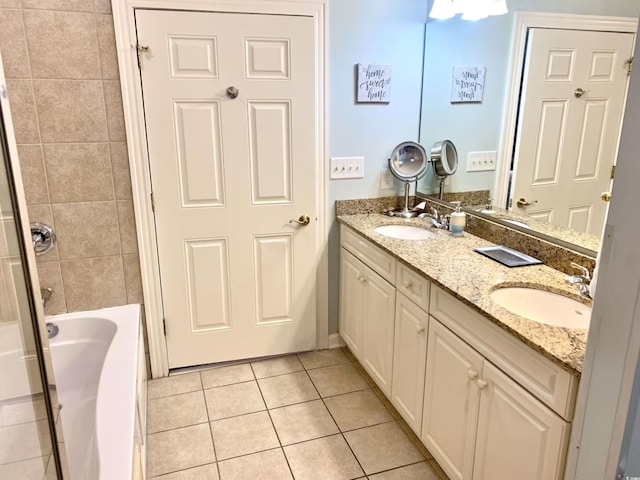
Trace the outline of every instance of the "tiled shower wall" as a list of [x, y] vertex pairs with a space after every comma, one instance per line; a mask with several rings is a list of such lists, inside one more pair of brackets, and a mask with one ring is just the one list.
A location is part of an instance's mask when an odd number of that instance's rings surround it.
[[52, 252], [37, 258], [41, 285], [53, 288], [53, 295], [45, 310], [49, 314], [70, 311], [77, 311], [142, 302], [142, 293], [116, 51], [110, 0], [0, 0], [0, 44], [30, 219], [53, 225], [58, 238], [57, 246]]

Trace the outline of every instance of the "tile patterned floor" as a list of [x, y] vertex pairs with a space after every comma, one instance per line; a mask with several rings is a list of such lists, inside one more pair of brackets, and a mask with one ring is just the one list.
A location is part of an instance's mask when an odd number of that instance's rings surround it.
[[388, 480], [446, 480], [446, 476], [346, 348], [298, 354], [180, 374], [149, 382], [147, 473], [149, 478], [167, 480], [344, 480], [355, 479]]

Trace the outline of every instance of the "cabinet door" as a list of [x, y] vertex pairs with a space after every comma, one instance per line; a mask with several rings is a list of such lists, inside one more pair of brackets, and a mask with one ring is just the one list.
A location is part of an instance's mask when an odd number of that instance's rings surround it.
[[422, 432], [421, 438], [434, 457], [452, 480], [470, 479], [472, 475], [475, 438], [479, 404], [479, 390], [476, 382], [484, 362], [484, 358], [431, 316], [429, 324], [426, 375]]
[[486, 382], [486, 387], [482, 388], [476, 443], [473, 480], [510, 480], [516, 478], [520, 480], [546, 480], [561, 479], [564, 472], [564, 462], [570, 425], [537, 400], [531, 395], [487, 361], [482, 374], [482, 381]]
[[363, 323], [363, 338], [362, 363], [379, 387], [388, 397], [391, 393], [391, 385], [393, 358], [395, 299], [396, 288], [369, 268], [365, 266], [365, 296], [364, 300], [365, 312]]
[[343, 248], [341, 248], [340, 275], [340, 300], [339, 331], [340, 335], [356, 358], [361, 359], [361, 350], [363, 342], [362, 330], [364, 319], [364, 300], [365, 288], [364, 265], [357, 259]]
[[426, 362], [428, 314], [400, 292], [396, 296], [396, 303], [393, 368], [391, 401], [410, 427], [419, 435], [421, 431]]

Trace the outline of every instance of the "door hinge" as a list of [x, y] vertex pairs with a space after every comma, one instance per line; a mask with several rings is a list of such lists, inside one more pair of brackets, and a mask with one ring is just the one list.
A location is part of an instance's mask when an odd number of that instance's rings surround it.
[[163, 329], [164, 335], [166, 338], [167, 334], [166, 324], [166, 320], [164, 317], [163, 319]]
[[150, 194], [151, 200], [151, 204], [152, 212], [155, 213], [155, 201], [153, 193]]
[[614, 179], [616, 166], [614, 164], [611, 168], [611, 174], [610, 179], [612, 180]]
[[634, 57], [629, 57], [624, 63], [627, 69], [627, 75], [629, 76], [631, 73], [632, 72], [633, 60]]
[[145, 53], [146, 54], [150, 53], [150, 47], [148, 46], [144, 46], [137, 43], [136, 45], [137, 57], [139, 69], [143, 68], [142, 67], [141, 54]]
[[509, 199], [509, 209], [511, 209], [513, 205], [513, 198]]

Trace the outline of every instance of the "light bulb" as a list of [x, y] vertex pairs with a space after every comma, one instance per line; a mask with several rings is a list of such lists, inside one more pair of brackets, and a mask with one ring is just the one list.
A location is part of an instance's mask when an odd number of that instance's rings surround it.
[[487, 7], [487, 0], [471, 0], [465, 2], [462, 20], [469, 20], [473, 21], [485, 18], [488, 16]]
[[500, 15], [507, 14], [508, 10], [506, 0], [487, 0], [486, 4], [486, 8], [488, 15]]
[[429, 18], [440, 19], [448, 19], [453, 17], [456, 13], [452, 0], [435, 0], [430, 13], [429, 14]]

